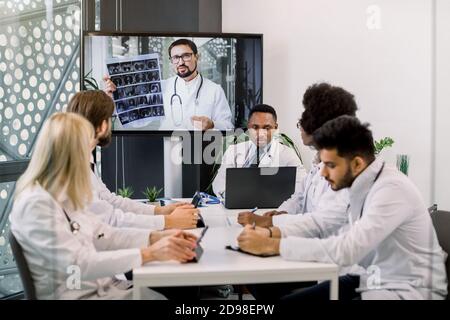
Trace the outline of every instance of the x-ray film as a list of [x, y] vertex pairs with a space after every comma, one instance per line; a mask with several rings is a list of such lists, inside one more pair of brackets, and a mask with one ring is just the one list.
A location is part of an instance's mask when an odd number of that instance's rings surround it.
[[132, 58], [110, 58], [106, 60], [106, 64], [109, 76], [118, 89], [112, 94], [118, 118], [123, 126], [145, 126], [150, 122], [164, 118], [164, 114], [163, 97], [161, 87], [161, 72], [158, 53], [151, 54], [139, 55]]

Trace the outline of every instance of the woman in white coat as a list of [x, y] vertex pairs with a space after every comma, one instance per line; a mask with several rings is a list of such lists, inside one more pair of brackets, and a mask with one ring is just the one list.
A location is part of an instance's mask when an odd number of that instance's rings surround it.
[[[89, 162], [90, 151], [94, 140], [94, 131], [92, 125], [81, 116], [71, 113], [58, 113], [51, 116], [44, 125], [41, 131], [29, 166], [17, 184], [14, 206], [10, 215], [11, 230], [23, 249], [39, 299], [131, 299], [131, 292], [127, 283], [115, 279], [114, 275], [128, 271], [150, 261], [167, 260], [188, 261], [194, 257], [195, 237], [179, 231], [152, 232], [140, 229], [113, 228], [103, 223], [94, 215], [85, 209], [92, 197]], [[145, 288], [144, 297], [156, 299], [165, 297]]]

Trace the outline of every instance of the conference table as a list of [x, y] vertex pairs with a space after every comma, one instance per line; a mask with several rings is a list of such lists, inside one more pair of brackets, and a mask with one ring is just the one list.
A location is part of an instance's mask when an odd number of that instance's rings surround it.
[[[242, 230], [242, 226], [237, 223], [237, 214], [244, 210], [233, 210], [227, 209], [221, 204], [214, 204], [199, 208], [205, 223], [209, 227], [200, 244], [204, 250], [203, 254], [198, 262], [182, 264], [174, 261], [164, 262], [153, 262], [137, 268], [133, 269], [133, 299], [141, 299], [141, 288], [146, 287], [192, 286], [236, 284], [248, 284], [317, 281], [330, 281], [330, 300], [338, 300], [338, 266], [334, 264], [308, 262], [286, 261], [279, 256], [267, 257], [260, 257], [225, 249], [226, 245], [237, 245], [237, 237]], [[202, 228], [190, 230], [193, 234], [200, 235]], [[259, 211], [264, 212], [271, 209], [264, 210]]]

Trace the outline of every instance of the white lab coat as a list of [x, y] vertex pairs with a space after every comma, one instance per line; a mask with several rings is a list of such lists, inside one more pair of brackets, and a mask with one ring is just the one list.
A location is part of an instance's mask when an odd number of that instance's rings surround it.
[[288, 216], [284, 215], [274, 216], [274, 223], [280, 224], [283, 223], [288, 223], [292, 217], [291, 214], [302, 214], [308, 212], [315, 212], [323, 194], [331, 189], [328, 182], [320, 174], [320, 168], [321, 164], [317, 160], [313, 160], [311, 168], [308, 174], [300, 183], [294, 194], [288, 199], [281, 204], [277, 210], [280, 211], [285, 211], [291, 215]]
[[[211, 119], [214, 123], [214, 129], [222, 130], [233, 129], [231, 109], [221, 86], [203, 76], [203, 84], [199, 92], [198, 105], [195, 102], [197, 91], [200, 85], [200, 76], [199, 76], [187, 83], [181, 78], [174, 76], [162, 82], [165, 116], [160, 125], [160, 130], [195, 130], [194, 126], [191, 120], [191, 116], [205, 116]], [[177, 93], [181, 98], [182, 104], [180, 109], [179, 98], [173, 98], [173, 106], [170, 105], [171, 98], [174, 93], [174, 83], [176, 78], [178, 78], [177, 85]]]
[[163, 215], [154, 215], [154, 206], [145, 204], [113, 194], [100, 179], [91, 171], [91, 181], [93, 189], [93, 201], [88, 205], [88, 210], [100, 217], [103, 222], [115, 227], [122, 227], [141, 228], [153, 230], [163, 230], [165, 227], [165, 220]]
[[348, 191], [350, 203], [347, 222], [340, 229], [338, 234], [324, 239], [319, 239], [320, 229], [328, 228], [314, 223], [279, 226], [283, 237], [280, 244], [280, 252], [282, 257], [288, 260], [313, 261], [335, 263], [342, 267], [346, 267], [358, 264], [367, 272], [361, 274], [359, 291], [361, 291], [363, 299], [399, 298], [404, 299], [443, 299], [447, 293], [447, 280], [445, 268], [446, 253], [440, 247], [431, 219], [418, 191], [409, 179], [397, 170], [386, 165], [375, 183], [375, 178], [382, 166], [381, 160], [376, 160], [357, 177]]
[[[229, 168], [242, 167], [245, 163], [248, 157], [253, 157], [256, 147], [252, 140], [229, 146], [222, 158], [222, 163], [212, 184], [214, 193], [218, 196], [224, 197], [226, 181], [226, 169]], [[263, 157], [260, 161], [259, 167], [270, 167], [293, 166], [297, 167], [296, 184], [296, 189], [307, 173], [294, 150], [282, 144], [273, 137], [269, 151], [265, 153]]]
[[347, 189], [343, 189], [336, 192], [328, 187], [321, 195], [311, 210], [304, 213], [292, 214], [285, 214], [273, 216], [272, 221], [273, 225], [284, 230], [284, 236], [297, 235], [297, 229], [302, 229], [302, 236], [325, 238], [333, 234], [337, 233], [338, 229], [348, 222], [348, 218], [347, 209], [349, 205], [349, 198]]
[[[74, 211], [69, 209], [67, 200], [62, 200], [63, 206], [71, 220], [76, 222], [81, 226], [78, 234], [73, 234], [70, 229], [70, 225], [61, 207], [50, 194], [39, 186], [35, 186], [23, 191], [15, 201], [10, 216], [11, 230], [22, 248], [34, 282], [38, 299], [131, 299], [131, 290], [126, 289], [126, 283], [112, 278], [116, 274], [123, 273], [141, 265], [142, 261], [139, 248], [147, 247], [149, 239], [150, 230], [118, 228], [111, 227], [101, 222], [98, 218], [88, 211]], [[147, 290], [146, 298], [164, 298], [155, 292]]]

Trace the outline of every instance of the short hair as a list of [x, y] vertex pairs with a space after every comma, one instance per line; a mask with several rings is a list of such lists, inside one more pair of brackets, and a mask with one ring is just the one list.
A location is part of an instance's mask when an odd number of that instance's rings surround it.
[[320, 128], [315, 131], [313, 135], [314, 146], [319, 150], [324, 149], [336, 149], [337, 153], [340, 157], [344, 157], [348, 159], [352, 159], [357, 156], [360, 156], [370, 161], [375, 160], [375, 148], [372, 133], [368, 123], [361, 124], [358, 118], [351, 116], [343, 115], [327, 122]]
[[71, 112], [75, 113], [80, 114], [89, 120], [95, 129], [99, 128], [104, 120], [109, 120], [113, 114], [115, 106], [113, 100], [104, 92], [100, 90], [89, 90], [87, 91], [82, 91], [75, 94], [70, 100], [67, 108], [67, 112]]
[[250, 120], [251, 116], [256, 112], [269, 113], [273, 116], [275, 122], [277, 122], [277, 115], [275, 110], [272, 106], [265, 104], [258, 104], [254, 106], [250, 111], [248, 119]]
[[192, 41], [188, 39], [179, 39], [170, 44], [168, 51], [169, 57], [171, 57], [171, 51], [173, 47], [180, 45], [185, 45], [189, 46], [195, 55], [199, 52], [198, 51], [196, 44]]
[[340, 87], [333, 86], [327, 83], [318, 83], [310, 86], [305, 92], [303, 98], [303, 105], [305, 109], [299, 122], [301, 126], [306, 133], [311, 135], [316, 130], [322, 126], [326, 122], [339, 116], [344, 115], [355, 116], [356, 114], [357, 106], [353, 95]]

